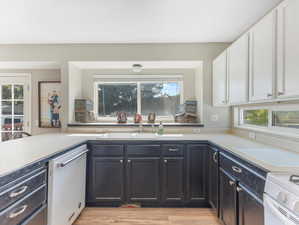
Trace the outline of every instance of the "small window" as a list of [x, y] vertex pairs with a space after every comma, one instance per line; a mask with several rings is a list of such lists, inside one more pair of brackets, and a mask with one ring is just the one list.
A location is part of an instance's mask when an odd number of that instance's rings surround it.
[[137, 84], [124, 84], [118, 83], [116, 84], [102, 84], [98, 85], [98, 115], [101, 117], [116, 117], [117, 112], [121, 112], [122, 111], [127, 112], [130, 117], [134, 115], [137, 111]]
[[299, 111], [273, 111], [272, 114], [272, 126], [276, 127], [280, 127], [291, 128], [299, 129]]
[[243, 124], [250, 125], [260, 126], [267, 127], [268, 125], [268, 110], [266, 109], [257, 109], [253, 110], [244, 110], [243, 113]]

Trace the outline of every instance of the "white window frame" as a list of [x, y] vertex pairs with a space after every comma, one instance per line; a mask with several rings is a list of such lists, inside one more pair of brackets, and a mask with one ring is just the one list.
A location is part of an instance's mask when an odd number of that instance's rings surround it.
[[[126, 75], [117, 76], [109, 75], [111, 76], [96, 75], [94, 83], [94, 114], [96, 115], [96, 119], [100, 121], [109, 122], [116, 122], [118, 118], [109, 116], [102, 117], [98, 115], [98, 85], [103, 84], [137, 84], [137, 113], [141, 114], [141, 83], [166, 83], [175, 82], [179, 84], [180, 90], [180, 104], [183, 104], [184, 100], [184, 95], [183, 97], [184, 89], [184, 84], [182, 79], [180, 75], [176, 76], [172, 76], [166, 75], [167, 76], [160, 75], [162, 76], [154, 75], [139, 75], [137, 80], [136, 76]], [[174, 116], [156, 116], [156, 120], [170, 121], [174, 121]], [[147, 120], [147, 115], [142, 115], [144, 121]], [[133, 117], [128, 117], [128, 121], [133, 121]], [[135, 81], [126, 81], [132, 79]]]
[[[0, 108], [1, 106], [1, 100], [2, 102], [1, 95], [2, 91], [1, 89], [1, 85], [9, 84], [18, 85], [24, 85], [24, 100], [23, 98], [24, 104], [24, 108], [23, 123], [24, 123], [23, 127], [23, 131], [30, 133], [31, 133], [31, 95], [31, 74], [29, 73], [0, 73]], [[0, 124], [2, 124], [2, 120], [1, 122], [2, 117], [0, 115]], [[2, 135], [2, 130], [0, 130], [0, 135]], [[2, 142], [2, 138], [0, 136], [0, 142]], [[12, 125], [13, 123], [15, 121], [12, 121]]]
[[[274, 126], [273, 127], [272, 114], [275, 111], [299, 111], [299, 104], [286, 104], [282, 105], [274, 104], [275, 105], [270, 105], [242, 107], [242, 106], [238, 107], [234, 107], [234, 127], [237, 128], [263, 132], [280, 135], [286, 136], [297, 137], [299, 138], [299, 129], [295, 128], [290, 128]], [[254, 125], [244, 124], [243, 121], [243, 111], [246, 110], [257, 110], [260, 109], [264, 109], [268, 110], [268, 126], [266, 127]]]

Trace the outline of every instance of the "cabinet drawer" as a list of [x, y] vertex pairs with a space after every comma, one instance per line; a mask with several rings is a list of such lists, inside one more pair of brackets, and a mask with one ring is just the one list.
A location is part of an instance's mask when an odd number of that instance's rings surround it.
[[92, 153], [93, 156], [122, 156], [124, 153], [124, 146], [122, 145], [101, 145], [93, 144], [95, 145], [91, 145]]
[[43, 170], [30, 177], [16, 185], [1, 193], [0, 194], [0, 211], [6, 208], [10, 205], [22, 198], [36, 189], [46, 183], [46, 170]]
[[235, 177], [239, 182], [246, 186], [255, 194], [261, 199], [263, 199], [263, 195], [265, 183], [265, 179], [260, 175], [256, 172], [246, 166], [245, 166], [233, 159], [226, 155], [222, 153], [220, 155], [220, 167], [222, 168], [231, 175]]
[[47, 223], [47, 209], [46, 204], [41, 207], [41, 208], [36, 211], [27, 219], [20, 225], [46, 225]]
[[25, 197], [0, 213], [0, 225], [15, 225], [19, 224], [25, 219], [29, 216], [43, 204], [46, 199], [46, 185], [44, 185], [30, 194]]
[[162, 147], [162, 152], [163, 156], [183, 156], [184, 152], [184, 145], [182, 144], [163, 144]]
[[127, 148], [128, 155], [133, 156], [141, 156], [139, 155], [148, 156], [160, 156], [161, 152], [161, 150], [160, 145], [128, 145]]

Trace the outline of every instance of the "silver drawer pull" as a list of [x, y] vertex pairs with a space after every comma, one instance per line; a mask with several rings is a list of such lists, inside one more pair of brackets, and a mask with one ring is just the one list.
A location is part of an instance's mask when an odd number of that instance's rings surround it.
[[218, 163], [217, 157], [217, 153], [216, 151], [213, 155], [213, 161], [216, 163]]
[[236, 188], [237, 192], [242, 192], [244, 190], [240, 187], [238, 187]]
[[24, 205], [22, 206], [15, 211], [16, 212], [12, 212], [9, 214], [9, 218], [11, 218], [11, 219], [16, 217], [20, 215], [25, 212], [26, 208], [27, 210], [28, 205]]
[[19, 188], [18, 189], [13, 191], [14, 192], [11, 192], [9, 196], [10, 198], [14, 198], [24, 193], [28, 188], [28, 186], [23, 186]]
[[234, 166], [232, 166], [232, 170], [238, 173], [242, 173], [242, 169], [238, 167]]
[[180, 150], [177, 148], [169, 148], [168, 150], [171, 152], [176, 152]]
[[167, 163], [168, 161], [169, 160], [164, 160], [164, 163]]

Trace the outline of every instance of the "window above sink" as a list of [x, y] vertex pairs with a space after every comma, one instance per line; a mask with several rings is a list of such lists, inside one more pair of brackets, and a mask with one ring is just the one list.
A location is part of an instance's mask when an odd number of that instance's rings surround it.
[[97, 120], [102, 121], [111, 121], [115, 120], [118, 112], [126, 112], [131, 121], [135, 113], [141, 114], [144, 120], [146, 120], [149, 113], [156, 112], [157, 119], [165, 121], [174, 121], [174, 116], [179, 105], [183, 103], [183, 95], [182, 91], [183, 87], [183, 82], [180, 80], [175, 80], [171, 81], [166, 79], [161, 80], [143, 80], [128, 82], [121, 81], [119, 82], [115, 81], [111, 82], [95, 82], [95, 111]]

